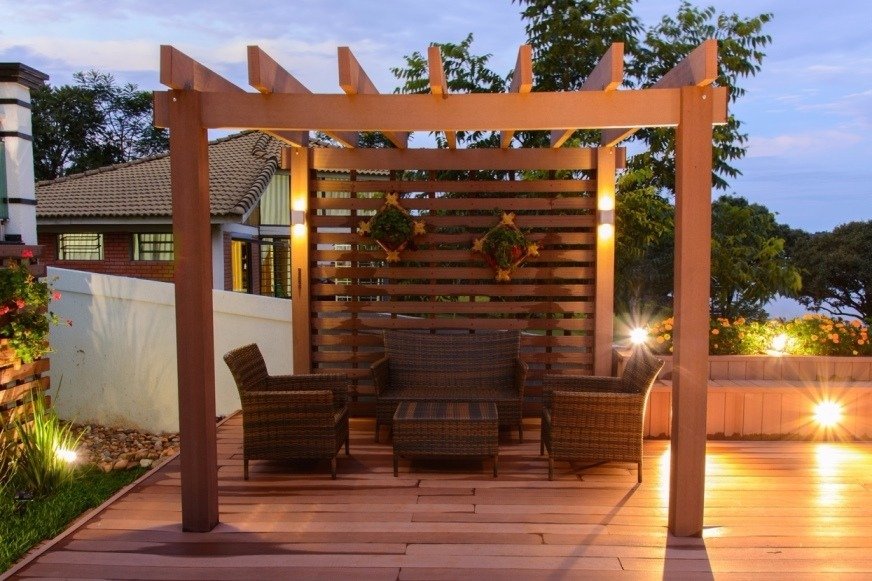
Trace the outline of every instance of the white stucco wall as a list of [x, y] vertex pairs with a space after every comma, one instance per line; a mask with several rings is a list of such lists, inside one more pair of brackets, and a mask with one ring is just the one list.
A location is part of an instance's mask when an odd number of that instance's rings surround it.
[[[178, 430], [178, 402], [174, 307], [174, 288], [172, 284], [53, 268], [48, 268], [48, 275], [54, 288], [63, 294], [61, 300], [52, 302], [51, 309], [61, 317], [62, 324], [52, 328], [50, 339], [53, 351], [50, 355], [53, 404], [62, 418], [76, 421], [131, 427], [157, 433]], [[222, 358], [223, 354], [234, 347], [251, 342], [259, 343], [271, 374], [290, 373], [292, 368], [291, 305], [288, 300], [215, 290], [213, 294], [215, 341], [216, 414], [225, 415], [241, 407], [235, 384]], [[67, 318], [73, 322], [71, 327], [63, 323]]]

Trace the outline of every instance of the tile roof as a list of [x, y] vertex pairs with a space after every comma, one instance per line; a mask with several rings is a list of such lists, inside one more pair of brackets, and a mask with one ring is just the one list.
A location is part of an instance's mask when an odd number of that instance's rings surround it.
[[[125, 163], [113, 165], [36, 184], [37, 218], [130, 217], [164, 217], [171, 216], [170, 157], [165, 153]], [[243, 215], [255, 205], [277, 169], [279, 161], [280, 143], [268, 135], [255, 131], [234, 134], [209, 143], [211, 215], [215, 217]]]

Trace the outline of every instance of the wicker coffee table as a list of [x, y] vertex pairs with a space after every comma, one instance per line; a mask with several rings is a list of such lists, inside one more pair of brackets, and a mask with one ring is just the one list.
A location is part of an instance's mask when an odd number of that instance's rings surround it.
[[411, 457], [461, 456], [493, 457], [493, 476], [497, 477], [498, 465], [498, 434], [499, 422], [496, 404], [492, 402], [403, 401], [398, 406], [393, 419], [393, 456], [394, 476], [398, 476], [398, 456]]

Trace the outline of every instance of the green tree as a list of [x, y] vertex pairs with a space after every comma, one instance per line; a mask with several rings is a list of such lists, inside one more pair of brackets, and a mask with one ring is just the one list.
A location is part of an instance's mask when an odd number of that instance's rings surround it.
[[34, 90], [31, 95], [33, 132], [34, 167], [36, 179], [40, 180], [57, 178], [65, 174], [72, 165], [77, 162], [81, 154], [88, 149], [92, 136], [96, 132], [102, 118], [89, 92], [79, 87], [67, 85], [55, 88], [46, 86]]
[[112, 75], [93, 71], [75, 73], [76, 84], [57, 87], [44, 87], [33, 92], [33, 116], [35, 171], [37, 179], [52, 179], [68, 174], [131, 160], [164, 151], [168, 148], [167, 130], [153, 127], [151, 92], [141, 91], [133, 84], [118, 85]]
[[793, 261], [802, 273], [802, 288], [794, 295], [801, 304], [816, 311], [823, 311], [832, 315], [861, 318], [866, 324], [872, 324], [872, 221], [852, 222], [838, 226], [832, 231], [797, 236], [790, 249]]
[[800, 290], [801, 282], [799, 270], [790, 264], [785, 249], [784, 239], [780, 237], [781, 229], [772, 213], [762, 205], [751, 204], [742, 197], [722, 196], [713, 203], [712, 228], [712, 275], [711, 298], [713, 315], [733, 319], [740, 317], [751, 319], [760, 319], [765, 317], [764, 305], [778, 295], [789, 296]]

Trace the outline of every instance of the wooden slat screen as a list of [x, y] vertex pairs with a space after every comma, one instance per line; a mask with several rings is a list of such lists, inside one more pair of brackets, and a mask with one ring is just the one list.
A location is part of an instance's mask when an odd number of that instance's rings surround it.
[[[593, 373], [593, 319], [595, 288], [595, 180], [579, 179], [580, 172], [542, 170], [531, 180], [506, 172], [480, 171], [388, 170], [387, 180], [357, 179], [357, 166], [344, 175], [320, 172], [316, 150], [309, 195], [312, 367], [317, 372], [345, 372], [353, 382], [361, 402], [373, 393], [368, 366], [383, 355], [381, 331], [387, 329], [468, 330], [518, 329], [522, 331], [522, 357], [530, 366], [527, 388], [530, 414], [535, 411], [544, 372]], [[416, 237], [414, 247], [404, 250], [398, 263], [387, 264], [384, 252], [373, 242], [356, 234], [356, 227], [383, 205], [385, 193], [399, 192], [402, 206], [427, 225], [427, 234]], [[472, 248], [473, 240], [497, 224], [503, 211], [516, 213], [516, 223], [540, 249], [540, 256], [530, 259], [512, 273], [511, 282], [495, 282], [495, 273]]]

